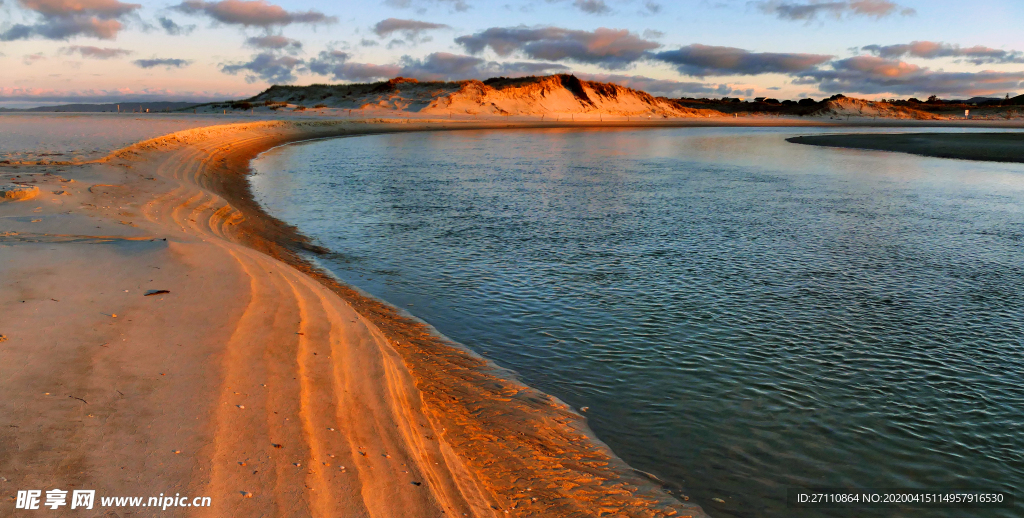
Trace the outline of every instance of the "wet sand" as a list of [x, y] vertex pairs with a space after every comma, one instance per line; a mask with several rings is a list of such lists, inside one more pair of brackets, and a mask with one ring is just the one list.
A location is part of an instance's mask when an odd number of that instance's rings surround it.
[[803, 136], [786, 139], [793, 143], [822, 146], [900, 152], [932, 157], [1005, 162], [1024, 162], [1024, 133], [975, 133], [959, 134], [955, 133], [935, 134], [909, 133], [905, 134], [863, 134]]

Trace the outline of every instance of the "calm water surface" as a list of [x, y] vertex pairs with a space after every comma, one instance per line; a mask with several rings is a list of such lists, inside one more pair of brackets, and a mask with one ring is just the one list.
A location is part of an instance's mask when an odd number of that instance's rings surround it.
[[923, 158], [907, 155], [810, 147], [785, 143], [785, 137], [821, 130], [787, 129], [558, 130], [401, 134], [317, 141], [275, 149], [254, 162], [253, 186], [269, 211], [336, 252], [320, 261], [342, 279], [425, 319], [442, 333], [520, 374], [524, 381], [587, 411], [591, 426], [625, 461], [682, 488], [714, 517], [851, 516], [1024, 516], [1024, 507], [983, 511], [911, 510], [844, 513], [786, 509], [787, 487], [968, 487], [1024, 491], [1024, 166]]
[[[54, 161], [94, 159], [102, 158], [112, 151], [140, 141], [191, 128], [253, 120], [248, 117], [177, 114], [88, 113], [43, 113], [9, 112], [0, 114], [0, 160], [50, 160]], [[131, 104], [123, 104], [125, 110], [131, 110]]]

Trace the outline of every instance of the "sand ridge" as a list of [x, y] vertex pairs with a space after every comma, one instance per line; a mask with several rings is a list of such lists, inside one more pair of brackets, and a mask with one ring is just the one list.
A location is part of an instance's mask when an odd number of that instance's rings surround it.
[[[404, 424], [419, 422], [419, 428], [396, 425], [404, 439], [385, 440], [387, 436], [377, 435], [376, 445], [385, 439], [384, 451], [359, 451], [354, 460], [361, 473], [381, 470], [366, 459], [388, 463], [389, 457], [412, 461], [416, 455], [401, 452], [405, 448], [419, 451], [418, 457], [434, 458], [433, 470], [422, 469], [437, 500], [451, 502], [443, 507], [470, 506], [477, 514], [518, 510], [515, 515], [584, 516], [599, 508], [629, 516], [654, 516], [686, 510], [691, 517], [701, 513], [696, 506], [677, 503], [637, 476], [588, 435], [582, 418], [558, 402], [498, 375], [478, 358], [441, 341], [422, 326], [408, 321], [387, 307], [335, 284], [334, 289], [357, 307], [373, 328], [390, 335], [390, 347], [379, 343], [375, 350], [392, 360], [383, 379], [402, 379], [402, 384], [371, 382], [371, 387], [391, 386], [390, 395], [380, 394], [376, 400], [390, 402], [392, 415], [405, 415]], [[272, 138], [259, 148], [287, 140], [334, 134], [410, 130], [416, 127], [352, 128], [330, 124], [309, 124], [290, 135], [279, 133], [281, 125], [270, 130]], [[392, 508], [398, 508], [393, 495], [402, 488], [389, 487], [397, 477], [374, 478], [375, 484], [363, 485], [363, 502], [376, 500], [377, 495]], [[221, 147], [208, 160], [230, 169], [229, 159], [246, 160], [253, 150]], [[289, 253], [265, 242], [250, 245], [289, 259]], [[418, 501], [398, 515], [411, 516], [433, 507]], [[242, 230], [245, 238], [266, 232], [268, 225], [260, 224], [258, 231]], [[266, 215], [249, 214], [245, 221], [266, 220]], [[358, 420], [377, 407], [373, 405], [350, 420]], [[618, 471], [607, 469], [613, 463], [620, 464]], [[321, 282], [331, 286], [330, 280], [320, 275]], [[368, 368], [364, 363], [359, 369], [364, 374], [363, 381]], [[418, 389], [418, 396], [409, 391], [412, 384]], [[214, 178], [231, 178], [224, 171]], [[345, 435], [360, 437], [359, 429]]]
[[[139, 157], [139, 152], [198, 141], [215, 148], [183, 146], [184, 159], [163, 162], [173, 167], [155, 174], [179, 180], [179, 187], [148, 204], [143, 212], [153, 221], [173, 221], [185, 231], [212, 236], [248, 278], [250, 298], [223, 351], [221, 401], [213, 416], [212, 444], [206, 446], [213, 467], [207, 481], [190, 492], [196, 494], [233, 495], [210, 516], [248, 515], [257, 509], [275, 508], [275, 515], [302, 515], [429, 516], [441, 511], [475, 516], [491, 514], [486, 507], [470, 505], [460, 492], [478, 493], [472, 485], [452, 491], [443, 484], [424, 484], [429, 477], [445, 483], [454, 479], [441, 465], [439, 453], [407, 442], [409, 420], [402, 414], [408, 402], [397, 397], [408, 390], [408, 383], [383, 373], [395, 370], [386, 344], [348, 305], [302, 273], [264, 255], [226, 240], [241, 216], [215, 194], [189, 191], [209, 180], [209, 165], [218, 163], [224, 151], [250, 143], [237, 137], [241, 127], [223, 131], [213, 128], [150, 141], [116, 154], [119, 158]], [[273, 134], [279, 123], [255, 124], [256, 128]]]

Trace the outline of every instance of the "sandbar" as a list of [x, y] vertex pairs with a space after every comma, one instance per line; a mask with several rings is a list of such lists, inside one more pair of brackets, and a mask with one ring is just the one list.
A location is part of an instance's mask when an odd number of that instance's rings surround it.
[[1013, 132], [1011, 133], [917, 133], [895, 134], [855, 134], [800, 136], [787, 139], [791, 143], [810, 145], [907, 153], [931, 157], [1003, 162], [1024, 162], [1024, 133]]

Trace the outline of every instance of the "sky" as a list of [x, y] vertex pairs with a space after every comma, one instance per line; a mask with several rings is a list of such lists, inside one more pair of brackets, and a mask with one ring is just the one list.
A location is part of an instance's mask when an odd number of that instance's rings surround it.
[[1024, 2], [1012, 0], [705, 0], [671, 2], [664, 0], [368, 0], [364, 2], [299, 0], [0, 0], [0, 106], [23, 107], [64, 103], [157, 100], [206, 102], [250, 97], [274, 84], [371, 82], [398, 76], [427, 80], [456, 80], [573, 73], [584, 79], [613, 82], [670, 97], [771, 97], [779, 99], [820, 98], [838, 93], [866, 99], [995, 96], [1024, 94]]

